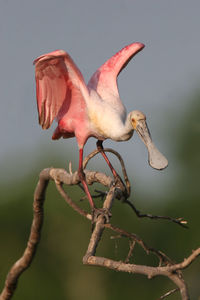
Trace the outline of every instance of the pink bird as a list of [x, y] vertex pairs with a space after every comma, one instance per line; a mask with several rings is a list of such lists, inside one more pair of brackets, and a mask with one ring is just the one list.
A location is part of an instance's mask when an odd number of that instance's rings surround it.
[[104, 158], [108, 164], [114, 176], [118, 176], [105, 153], [102, 144], [104, 140], [109, 139], [116, 141], [124, 141], [129, 140], [132, 136], [135, 129], [148, 149], [149, 164], [154, 168], [159, 169], [165, 168], [168, 164], [167, 160], [158, 150], [153, 143], [146, 123], [146, 116], [141, 112], [137, 110], [130, 112], [128, 115], [124, 106], [120, 99], [117, 83], [117, 76], [126, 66], [133, 56], [143, 49], [144, 45], [140, 43], [132, 43], [121, 50], [105, 62], [93, 75], [87, 86], [80, 71], [67, 52], [61, 50], [57, 50], [41, 56], [34, 61], [35, 67], [37, 102], [39, 118], [39, 122], [43, 129], [48, 129], [51, 125], [53, 120], [57, 120], [58, 125], [53, 134], [52, 139], [67, 138], [76, 137], [79, 149], [79, 164], [78, 173], [89, 201], [92, 210], [94, 210], [95, 206], [89, 191], [85, 178], [82, 165], [83, 159], [83, 148], [89, 137], [95, 137], [97, 140], [97, 147], [101, 152]]

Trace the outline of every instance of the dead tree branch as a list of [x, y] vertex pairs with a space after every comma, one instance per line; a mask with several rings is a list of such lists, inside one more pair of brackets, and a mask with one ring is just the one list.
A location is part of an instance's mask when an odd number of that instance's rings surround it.
[[[104, 267], [118, 271], [146, 275], [149, 279], [161, 275], [170, 279], [177, 286], [183, 300], [189, 300], [188, 289], [183, 277], [182, 270], [188, 267], [200, 254], [200, 248], [196, 249], [192, 254], [180, 263], [175, 263], [163, 253], [150, 247], [139, 237], [107, 222], [108, 221], [103, 214], [99, 214], [94, 227], [85, 256], [83, 258], [83, 263], [86, 264]], [[54, 181], [58, 191], [70, 207], [88, 220], [92, 220], [92, 215], [82, 209], [67, 195], [62, 186], [77, 185], [80, 183], [77, 172], [73, 173], [70, 171], [69, 173], [62, 169], [47, 168], [43, 170], [40, 174], [38, 183], [35, 190], [33, 208], [33, 221], [27, 246], [22, 256], [11, 268], [7, 276], [4, 287], [0, 296], [0, 300], [6, 300], [11, 299], [17, 286], [18, 280], [20, 276], [30, 265], [36, 252], [38, 244], [40, 240], [44, 213], [43, 205], [45, 200], [45, 193], [50, 180]], [[109, 188], [102, 206], [104, 210], [111, 211], [114, 198], [127, 200], [130, 190], [130, 185], [122, 158], [120, 157], [118, 153], [111, 149], [106, 149], [103, 151], [108, 151], [114, 153], [119, 159], [121, 163], [125, 182], [123, 188], [115, 183], [112, 178], [102, 173], [85, 170], [87, 183], [90, 185], [97, 182]], [[130, 247], [125, 261], [118, 261], [103, 257], [95, 256], [96, 251], [102, 236], [105, 229], [108, 229], [119, 234], [122, 237], [130, 239]], [[130, 258], [133, 254], [135, 242], [142, 247], [147, 255], [151, 253], [157, 257], [159, 262], [155, 267], [143, 265], [139, 265], [130, 263]], [[85, 167], [89, 160], [99, 152], [95, 151], [85, 160]], [[166, 293], [159, 299], [163, 299], [178, 289], [175, 289]]]

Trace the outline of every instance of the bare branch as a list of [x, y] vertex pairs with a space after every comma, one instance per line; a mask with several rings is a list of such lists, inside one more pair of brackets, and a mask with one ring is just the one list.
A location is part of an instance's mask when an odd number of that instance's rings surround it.
[[[120, 161], [125, 179], [126, 187], [117, 185], [113, 182], [112, 178], [102, 173], [85, 170], [87, 184], [92, 184], [96, 182], [100, 183], [108, 188], [108, 192], [104, 194], [105, 198], [102, 209], [97, 217], [93, 232], [92, 232], [87, 251], [83, 259], [84, 264], [100, 266], [119, 271], [135, 274], [141, 274], [146, 275], [149, 279], [161, 275], [167, 277], [175, 283], [179, 290], [183, 300], [188, 300], [189, 298], [187, 287], [182, 275], [181, 271], [189, 266], [200, 254], [200, 248], [197, 249], [181, 263], [174, 263], [166, 254], [147, 246], [145, 242], [135, 234], [126, 231], [109, 223], [110, 214], [106, 220], [102, 210], [110, 211], [115, 198], [122, 199], [128, 202], [127, 197], [130, 190], [130, 185], [122, 158], [118, 153], [111, 149], [103, 149], [106, 151], [114, 153]], [[69, 167], [69, 173], [62, 169], [57, 169], [51, 168], [45, 169], [40, 173], [39, 180], [34, 193], [33, 214], [33, 221], [27, 246], [22, 256], [11, 268], [7, 276], [4, 288], [0, 296], [0, 300], [6, 300], [11, 298], [16, 288], [19, 277], [30, 265], [36, 252], [37, 246], [40, 240], [41, 232], [43, 221], [43, 206], [45, 199], [45, 193], [50, 179], [53, 180], [59, 193], [63, 197], [67, 204], [82, 216], [92, 221], [92, 215], [80, 208], [67, 194], [63, 188], [63, 184], [68, 185], [78, 185], [80, 182], [77, 172], [72, 173], [71, 164]], [[95, 254], [103, 233], [105, 229], [112, 230], [122, 237], [130, 239], [130, 247], [125, 262], [113, 260], [109, 258], [101, 257], [96, 257]], [[131, 264], [129, 260], [132, 254], [135, 243], [142, 247], [146, 254], [152, 253], [158, 257], [159, 261], [158, 266], [150, 266]], [[95, 150], [85, 161], [84, 167], [91, 158], [99, 152]], [[164, 295], [160, 299], [169, 295], [176, 290], [172, 290]], [[151, 214], [149, 218], [155, 218]]]
[[33, 208], [34, 213], [32, 225], [30, 234], [27, 246], [22, 256], [11, 268], [7, 276], [4, 287], [0, 296], [0, 300], [6, 300], [11, 298], [17, 286], [18, 279], [23, 272], [29, 267], [34, 257], [40, 238], [43, 221], [43, 206], [45, 198], [45, 193], [48, 185], [49, 179], [49, 169], [44, 169], [40, 174], [40, 178], [35, 190]]
[[171, 272], [178, 270], [184, 269], [188, 267], [200, 254], [200, 248], [195, 249], [197, 250], [193, 250], [192, 254], [189, 257], [185, 258], [183, 262], [169, 266], [168, 269]]
[[162, 267], [156, 267], [158, 268], [148, 266], [131, 264], [124, 263], [120, 261], [115, 261], [107, 258], [101, 257], [97, 257], [92, 255], [88, 257], [86, 261], [86, 255], [84, 258], [83, 262], [86, 264], [104, 267], [115, 270], [116, 271], [120, 271], [135, 274], [140, 274], [145, 275], [150, 279], [156, 276], [160, 275], [165, 276], [172, 280], [179, 288], [183, 300], [189, 300], [189, 297], [187, 288], [185, 282], [176, 274], [171, 273], [167, 271], [162, 270]]

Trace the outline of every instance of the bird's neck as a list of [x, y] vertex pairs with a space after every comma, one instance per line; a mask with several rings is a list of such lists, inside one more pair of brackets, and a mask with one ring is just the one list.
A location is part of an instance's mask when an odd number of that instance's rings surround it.
[[130, 121], [130, 113], [129, 113], [126, 118], [124, 122], [124, 125], [122, 129], [121, 127], [120, 139], [121, 141], [125, 141], [130, 139], [132, 137], [134, 130]]

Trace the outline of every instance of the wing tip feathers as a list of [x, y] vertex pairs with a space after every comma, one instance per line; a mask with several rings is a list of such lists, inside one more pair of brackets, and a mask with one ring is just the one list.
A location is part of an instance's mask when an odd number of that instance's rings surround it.
[[68, 54], [64, 51], [65, 50], [59, 49], [48, 53], [46, 53], [38, 57], [33, 61], [33, 65], [35, 65], [39, 62], [50, 59], [51, 58], [58, 56], [64, 56]]

